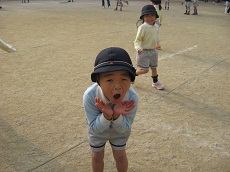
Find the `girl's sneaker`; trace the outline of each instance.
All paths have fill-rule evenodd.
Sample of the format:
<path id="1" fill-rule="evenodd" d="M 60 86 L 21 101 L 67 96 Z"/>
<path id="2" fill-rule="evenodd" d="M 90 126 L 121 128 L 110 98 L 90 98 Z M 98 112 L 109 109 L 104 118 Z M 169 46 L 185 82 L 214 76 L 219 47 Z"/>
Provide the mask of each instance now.
<path id="1" fill-rule="evenodd" d="M 164 90 L 164 86 L 158 81 L 158 82 L 152 84 L 152 87 L 157 89 L 160 90 Z"/>

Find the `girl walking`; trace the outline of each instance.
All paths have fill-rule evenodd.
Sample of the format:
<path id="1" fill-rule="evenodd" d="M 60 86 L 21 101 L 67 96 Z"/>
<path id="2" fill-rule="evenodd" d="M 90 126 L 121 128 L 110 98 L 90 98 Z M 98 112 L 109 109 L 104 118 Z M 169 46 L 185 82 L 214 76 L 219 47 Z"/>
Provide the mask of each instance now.
<path id="1" fill-rule="evenodd" d="M 157 65 L 158 67 L 158 50 L 156 49 L 157 41 L 157 27 L 153 24 L 155 24 L 155 20 L 159 17 L 156 10 L 154 6 L 150 5 L 147 5 L 142 8 L 142 14 L 141 12 L 140 20 L 138 20 L 137 25 L 141 22 L 141 24 L 138 28 L 136 38 L 134 42 L 134 46 L 137 52 L 137 65 L 138 69 L 136 70 L 136 74 L 139 75 L 148 73 L 150 68 L 152 72 L 152 81 L 153 79 L 152 87 L 158 89 L 158 90 L 162 90 L 165 88 L 164 87 L 158 80 Z"/>

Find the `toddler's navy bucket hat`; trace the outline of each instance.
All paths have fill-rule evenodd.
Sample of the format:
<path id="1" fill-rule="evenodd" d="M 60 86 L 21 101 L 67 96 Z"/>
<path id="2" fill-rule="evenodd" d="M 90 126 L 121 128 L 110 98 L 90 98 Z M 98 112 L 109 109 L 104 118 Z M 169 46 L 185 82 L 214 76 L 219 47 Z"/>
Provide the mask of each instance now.
<path id="1" fill-rule="evenodd" d="M 156 17 L 156 18 L 160 18 L 159 17 L 155 8 L 153 5 L 145 5 L 142 9 L 142 15 L 141 13 L 140 19 L 142 20 L 144 15 L 154 14 Z"/>
<path id="2" fill-rule="evenodd" d="M 131 77 L 131 79 L 132 83 L 135 79 L 136 73 L 136 69 L 133 67 L 132 62 L 129 55 L 124 49 L 116 47 L 111 47 L 103 50 L 97 55 L 94 66 L 94 70 L 92 74 L 91 75 L 91 79 L 93 82 L 97 82 L 97 76 L 99 73 L 110 72 L 121 70 L 125 70 L 129 72 Z"/>

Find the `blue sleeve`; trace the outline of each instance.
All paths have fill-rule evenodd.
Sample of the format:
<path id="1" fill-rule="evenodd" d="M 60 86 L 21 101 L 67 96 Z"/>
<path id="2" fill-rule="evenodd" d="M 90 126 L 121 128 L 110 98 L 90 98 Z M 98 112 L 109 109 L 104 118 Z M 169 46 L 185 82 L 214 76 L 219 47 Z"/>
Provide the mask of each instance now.
<path id="1" fill-rule="evenodd" d="M 101 133 L 105 130 L 108 129 L 111 123 L 111 122 L 104 119 L 105 120 L 100 120 L 104 118 L 104 117 L 95 104 L 95 100 L 96 94 L 95 86 L 94 85 L 90 87 L 84 92 L 83 99 L 84 110 L 87 118 L 87 122 L 90 130 L 91 130 L 97 133 Z"/>

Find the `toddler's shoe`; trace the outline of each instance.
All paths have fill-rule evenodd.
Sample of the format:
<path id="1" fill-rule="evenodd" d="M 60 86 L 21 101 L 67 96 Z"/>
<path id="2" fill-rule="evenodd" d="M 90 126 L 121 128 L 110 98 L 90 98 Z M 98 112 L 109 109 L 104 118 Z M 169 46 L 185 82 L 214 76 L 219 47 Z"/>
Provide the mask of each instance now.
<path id="1" fill-rule="evenodd" d="M 158 81 L 158 82 L 152 84 L 152 87 L 157 89 L 160 90 L 164 90 L 164 86 Z"/>

